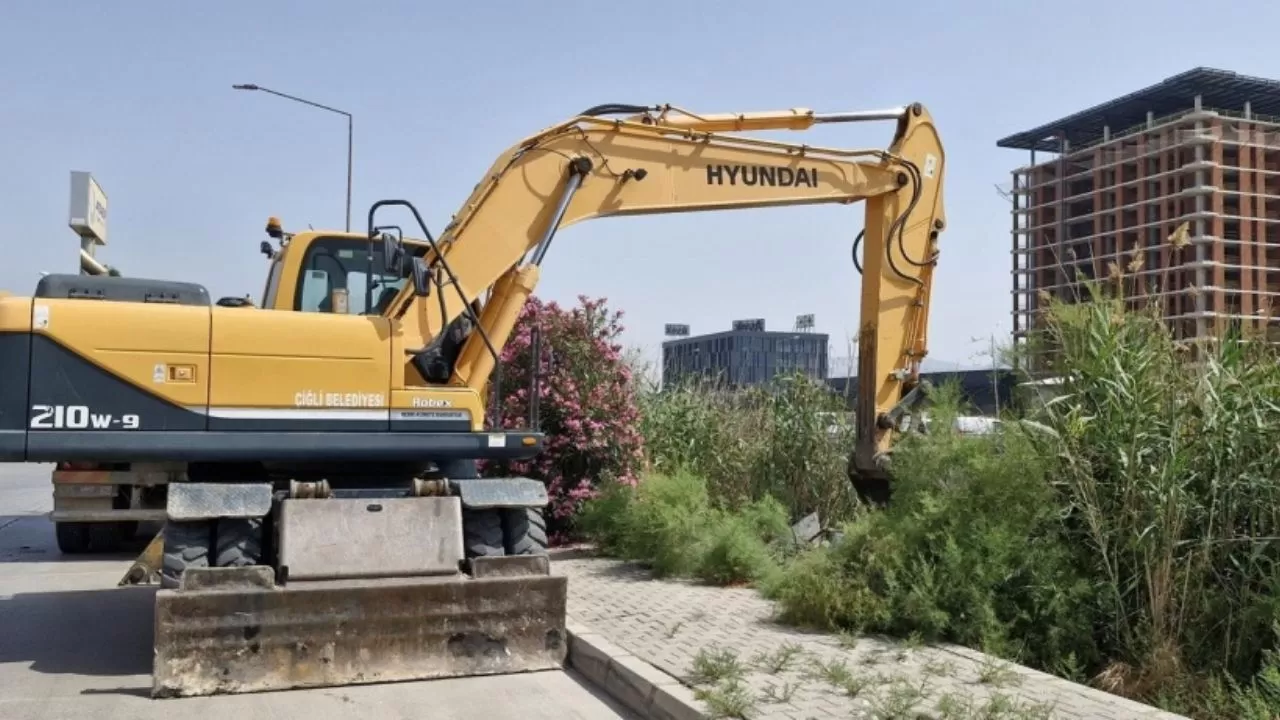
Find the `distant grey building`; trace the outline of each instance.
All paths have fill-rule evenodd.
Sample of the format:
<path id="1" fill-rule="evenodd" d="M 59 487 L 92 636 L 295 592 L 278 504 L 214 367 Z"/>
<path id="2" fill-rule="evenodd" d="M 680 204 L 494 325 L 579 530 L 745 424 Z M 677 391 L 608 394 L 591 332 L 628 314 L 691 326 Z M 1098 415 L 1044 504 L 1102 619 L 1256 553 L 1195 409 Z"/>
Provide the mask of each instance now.
<path id="1" fill-rule="evenodd" d="M 995 416 L 1012 407 L 1018 376 L 1014 371 L 1003 369 L 978 369 L 934 372 L 922 372 L 920 377 L 938 388 L 952 382 L 958 383 L 962 402 L 971 406 L 969 410 L 983 416 Z M 856 410 L 857 393 L 857 377 L 828 377 L 825 382 L 837 393 L 845 397 L 850 411 Z"/>
<path id="2" fill-rule="evenodd" d="M 669 339 L 662 346 L 663 365 L 662 376 L 664 387 L 676 384 L 691 377 L 700 377 L 730 387 L 741 387 L 765 384 L 778 375 L 801 373 L 818 380 L 826 380 L 828 371 L 828 334 L 793 331 L 765 331 L 763 320 L 735 322 L 732 330 L 704 335 Z"/>

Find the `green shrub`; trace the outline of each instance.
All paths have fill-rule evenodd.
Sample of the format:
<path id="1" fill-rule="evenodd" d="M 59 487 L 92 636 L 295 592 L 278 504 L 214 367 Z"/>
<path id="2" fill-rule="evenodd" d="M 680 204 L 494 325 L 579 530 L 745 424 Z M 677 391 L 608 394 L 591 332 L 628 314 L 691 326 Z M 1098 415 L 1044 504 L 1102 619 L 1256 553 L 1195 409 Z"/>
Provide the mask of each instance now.
<path id="1" fill-rule="evenodd" d="M 593 500 L 588 502 L 583 511 L 583 528 L 616 527 L 615 536 L 625 538 L 618 548 L 624 557 L 646 561 L 660 575 L 690 575 L 700 566 L 694 551 L 701 545 L 707 529 L 706 521 L 711 510 L 705 484 L 698 478 L 684 472 L 671 475 L 649 475 L 633 491 L 620 484 L 610 488 L 611 496 L 623 495 L 626 501 L 608 505 L 609 511 L 616 514 L 602 518 L 603 508 L 598 508 Z"/>
<path id="2" fill-rule="evenodd" d="M 785 551 L 791 543 L 792 539 L 791 525 L 786 507 L 773 496 L 764 496 L 741 508 L 740 513 L 742 521 L 757 538 L 781 551 Z"/>
<path id="3" fill-rule="evenodd" d="M 867 625 L 866 618 L 884 606 L 849 582 L 840 558 L 827 546 L 804 551 L 778 572 L 766 578 L 760 589 L 765 596 L 778 602 L 781 620 L 797 625 L 825 630 L 863 626 Z"/>
<path id="4" fill-rule="evenodd" d="M 712 506 L 704 479 L 685 470 L 671 475 L 649 474 L 636 487 L 613 483 L 584 505 L 578 526 L 605 551 L 615 556 L 647 563 L 658 576 L 693 576 L 714 584 L 732 584 L 760 580 L 774 571 L 779 558 L 785 553 L 790 534 L 783 507 L 773 499 L 748 504 L 740 514 Z"/>
<path id="5" fill-rule="evenodd" d="M 854 506 L 854 497 L 847 472 L 853 437 L 851 424 L 834 420 L 847 411 L 844 399 L 836 395 L 826 384 L 798 374 L 778 377 L 760 396 L 764 434 L 752 467 L 751 497 L 757 499 L 767 497 L 778 499 L 790 510 L 794 520 L 815 511 L 823 518 L 834 522 L 848 516 Z M 833 433 L 830 429 L 834 425 L 839 429 Z"/>
<path id="6" fill-rule="evenodd" d="M 725 390 L 708 381 L 692 381 L 645 395 L 641 401 L 641 432 L 652 469 L 663 474 L 687 470 L 706 478 L 713 503 L 718 507 L 740 509 L 755 501 L 768 498 L 781 503 L 790 522 L 815 511 L 832 522 L 848 515 L 854 504 L 846 473 L 848 453 L 853 443 L 850 429 L 838 419 L 848 408 L 823 382 L 798 375 L 780 377 L 768 386 L 734 391 Z M 829 432 L 831 425 L 844 428 L 840 433 Z"/>
<path id="7" fill-rule="evenodd" d="M 1044 666 L 1067 654 L 1091 660 L 1097 655 L 1092 641 L 1091 585 L 1076 571 L 1075 557 L 1062 534 L 1049 478 L 1054 469 L 1039 453 L 1034 439 L 1015 428 L 991 437 L 960 436 L 950 428 L 956 409 L 940 402 L 933 407 L 930 435 L 904 438 L 894 451 L 894 500 L 886 510 L 864 512 L 843 527 L 844 541 L 805 560 L 842 579 L 838 587 L 813 577 L 819 570 L 802 563 L 788 569 L 770 591 L 779 601 L 784 615 L 802 623 L 827 623 L 833 627 L 957 642 Z M 835 611 L 814 607 L 817 602 L 831 602 L 836 595 Z"/>
<path id="8" fill-rule="evenodd" d="M 646 444 L 646 452 L 653 471 L 664 473 L 692 470 L 706 477 L 722 500 L 733 505 L 750 499 L 742 480 L 748 477 L 763 430 L 760 412 L 751 405 L 754 398 L 718 390 L 707 382 L 689 382 L 678 386 L 644 394 L 641 399 L 641 434 Z"/>
<path id="9" fill-rule="evenodd" d="M 767 575 L 773 566 L 774 560 L 766 543 L 753 526 L 745 518 L 720 511 L 713 514 L 697 549 L 698 564 L 696 576 L 709 583 L 725 585 L 759 579 Z"/>

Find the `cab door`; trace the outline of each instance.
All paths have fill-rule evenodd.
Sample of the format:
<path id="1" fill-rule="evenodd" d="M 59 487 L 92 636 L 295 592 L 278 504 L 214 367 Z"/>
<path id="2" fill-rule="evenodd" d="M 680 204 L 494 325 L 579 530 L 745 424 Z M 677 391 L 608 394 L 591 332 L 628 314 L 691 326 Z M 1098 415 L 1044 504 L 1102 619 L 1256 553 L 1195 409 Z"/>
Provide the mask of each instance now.
<path id="1" fill-rule="evenodd" d="M 379 278 L 372 278 L 368 242 L 361 238 L 320 236 L 306 244 L 301 260 L 284 264 L 280 283 L 296 283 L 280 295 L 293 297 L 293 309 L 214 308 L 212 324 L 209 429 L 278 432 L 388 431 L 391 358 L 390 321 L 365 305 L 368 294 L 380 294 Z"/>
<path id="2" fill-rule="evenodd" d="M 211 383 L 208 415 L 210 430 L 291 431 L 387 431 L 389 426 L 388 398 L 390 373 L 388 321 L 382 318 L 328 314 L 282 312 L 244 308 L 214 308 L 212 327 Z"/>

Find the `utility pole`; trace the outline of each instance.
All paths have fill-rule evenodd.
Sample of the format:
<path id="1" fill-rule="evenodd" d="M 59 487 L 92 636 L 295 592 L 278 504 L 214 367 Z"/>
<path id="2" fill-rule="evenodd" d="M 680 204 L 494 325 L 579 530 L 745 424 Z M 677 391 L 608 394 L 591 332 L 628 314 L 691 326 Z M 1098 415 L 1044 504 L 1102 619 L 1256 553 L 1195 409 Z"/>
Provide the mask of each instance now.
<path id="1" fill-rule="evenodd" d="M 237 84 L 232 86 L 235 90 L 261 91 L 321 109 L 343 115 L 347 118 L 348 131 L 347 146 L 346 216 L 346 231 L 350 233 L 351 221 L 351 199 L 352 177 L 353 143 L 353 118 L 351 113 L 264 87 L 254 84 Z"/>

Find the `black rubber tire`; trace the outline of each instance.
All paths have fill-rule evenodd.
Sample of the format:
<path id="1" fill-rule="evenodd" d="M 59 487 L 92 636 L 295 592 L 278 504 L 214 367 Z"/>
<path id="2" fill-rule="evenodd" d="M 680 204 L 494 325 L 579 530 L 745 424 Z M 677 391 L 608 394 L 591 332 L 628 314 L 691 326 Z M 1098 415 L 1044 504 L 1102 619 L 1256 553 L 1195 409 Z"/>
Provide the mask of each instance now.
<path id="1" fill-rule="evenodd" d="M 90 552 L 89 524 L 77 522 L 55 522 L 55 531 L 57 543 L 60 553 L 69 555 L 78 554 L 84 554 Z"/>
<path id="2" fill-rule="evenodd" d="M 507 555 L 548 555 L 548 542 L 545 518 L 541 510 L 534 508 L 507 508 L 502 511 L 504 546 Z"/>
<path id="3" fill-rule="evenodd" d="M 208 567 L 213 533 L 213 523 L 209 521 L 198 521 L 182 522 L 168 521 L 164 528 L 164 544 L 162 565 L 160 573 L 160 584 L 162 588 L 174 589 L 179 587 L 181 575 L 189 567 Z"/>
<path id="4" fill-rule="evenodd" d="M 462 512 L 465 557 L 469 559 L 484 556 L 504 556 L 504 532 L 501 514 L 496 510 L 471 510 L 464 508 Z"/>
<path id="5" fill-rule="evenodd" d="M 117 553 L 123 548 L 123 536 L 119 522 L 95 522 L 87 524 L 90 548 L 92 553 Z"/>
<path id="6" fill-rule="evenodd" d="M 222 519 L 217 522 L 216 539 L 214 553 L 214 562 L 216 567 L 242 567 L 260 564 L 263 554 L 263 521 L 258 518 L 236 518 L 232 519 Z"/>
<path id="7" fill-rule="evenodd" d="M 122 521 L 117 523 L 119 535 L 123 543 L 128 543 L 134 541 L 137 537 L 139 525 L 139 521 Z"/>

